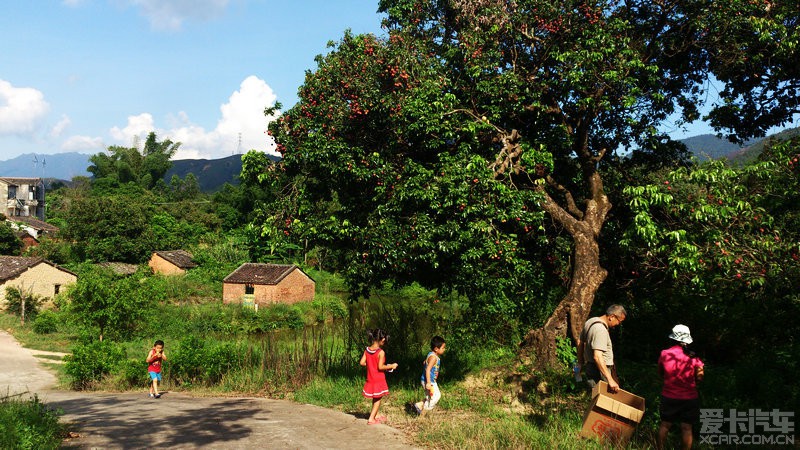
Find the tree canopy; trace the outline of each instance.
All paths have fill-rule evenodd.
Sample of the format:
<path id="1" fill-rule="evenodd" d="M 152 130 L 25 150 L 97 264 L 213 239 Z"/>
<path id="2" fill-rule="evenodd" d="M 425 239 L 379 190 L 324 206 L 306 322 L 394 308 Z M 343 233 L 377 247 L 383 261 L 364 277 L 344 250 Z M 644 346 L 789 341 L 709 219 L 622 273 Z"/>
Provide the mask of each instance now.
<path id="1" fill-rule="evenodd" d="M 708 28 L 736 24 L 741 14 L 779 27 L 783 16 L 773 17 L 745 1 L 728 3 L 723 14 L 710 2 L 682 0 L 665 1 L 443 0 L 381 0 L 379 10 L 387 14 L 388 38 L 346 33 L 308 74 L 299 92 L 300 102 L 269 126 L 285 159 L 274 173 L 259 172 L 256 162 L 243 170 L 245 176 L 283 185 L 281 201 L 264 214 L 263 236 L 282 234 L 340 248 L 351 285 L 359 294 L 390 279 L 402 283 L 413 279 L 435 287 L 458 290 L 475 299 L 488 295 L 496 305 L 523 305 L 537 300 L 538 267 L 548 228 L 567 234 L 572 241 L 567 293 L 543 326 L 525 338 L 546 363 L 555 359 L 555 338 L 570 331 L 575 340 L 607 272 L 600 264 L 599 238 L 611 207 L 602 171 L 617 164 L 630 154 L 647 164 L 665 158 L 681 158 L 681 151 L 657 130 L 671 116 L 687 123 L 697 119 L 713 71 L 725 82 L 738 70 L 737 62 L 765 49 L 749 36 L 729 40 Z M 789 71 L 774 74 L 796 96 L 795 76 Z M 766 50 L 795 56 L 791 42 Z M 748 90 L 732 87 L 723 109 L 737 93 L 758 91 L 753 85 Z M 743 101 L 737 105 L 740 115 L 761 106 Z M 758 126 L 740 128 L 739 137 L 758 132 Z M 780 119 L 759 112 L 762 124 Z M 728 50 L 739 45 L 738 59 Z"/>
<path id="2" fill-rule="evenodd" d="M 20 251 L 22 247 L 22 241 L 18 238 L 9 224 L 5 220 L 5 216 L 0 215 L 0 255 L 17 255 Z"/>
<path id="3" fill-rule="evenodd" d="M 175 143 L 168 139 L 158 143 L 155 132 L 149 133 L 142 150 L 132 147 L 110 146 L 107 153 L 98 153 L 90 157 L 91 166 L 87 169 L 95 179 L 105 179 L 122 184 L 130 182 L 136 183 L 147 189 L 153 188 L 159 180 L 161 180 L 172 165 L 170 159 L 178 149 L 181 144 Z"/>

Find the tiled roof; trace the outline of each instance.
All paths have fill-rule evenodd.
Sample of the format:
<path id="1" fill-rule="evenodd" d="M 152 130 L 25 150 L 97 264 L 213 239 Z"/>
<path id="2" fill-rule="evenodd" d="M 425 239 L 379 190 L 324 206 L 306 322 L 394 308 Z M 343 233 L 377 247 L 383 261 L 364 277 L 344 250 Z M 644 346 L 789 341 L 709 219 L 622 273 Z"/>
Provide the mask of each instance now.
<path id="1" fill-rule="evenodd" d="M 226 277 L 223 281 L 225 283 L 250 284 L 271 285 L 277 284 L 294 270 L 300 270 L 303 274 L 307 276 L 301 269 L 295 265 L 268 264 L 262 263 L 243 263 L 233 272 Z"/>
<path id="2" fill-rule="evenodd" d="M 138 270 L 138 265 L 119 262 L 102 262 L 97 264 L 98 266 L 110 269 L 113 272 L 118 275 L 129 275 L 133 274 Z"/>
<path id="3" fill-rule="evenodd" d="M 6 219 L 13 222 L 24 223 L 33 228 L 42 231 L 46 232 L 55 233 L 59 231 L 59 228 L 53 225 L 43 221 L 33 216 L 11 216 Z"/>
<path id="4" fill-rule="evenodd" d="M 186 251 L 182 250 L 174 250 L 170 251 L 160 251 L 154 252 L 162 258 L 176 266 L 183 269 L 187 269 L 197 267 L 197 264 L 193 260 L 193 255 Z"/>
<path id="5" fill-rule="evenodd" d="M 44 263 L 52 266 L 57 269 L 77 276 L 76 274 L 40 257 L 27 257 L 5 256 L 0 256 L 0 281 L 3 281 L 14 278 L 40 263 Z"/>
<path id="6" fill-rule="evenodd" d="M 38 184 L 42 182 L 41 178 L 9 177 L 0 177 L 0 181 L 2 181 L 8 184 L 15 185 L 23 185 Z"/>

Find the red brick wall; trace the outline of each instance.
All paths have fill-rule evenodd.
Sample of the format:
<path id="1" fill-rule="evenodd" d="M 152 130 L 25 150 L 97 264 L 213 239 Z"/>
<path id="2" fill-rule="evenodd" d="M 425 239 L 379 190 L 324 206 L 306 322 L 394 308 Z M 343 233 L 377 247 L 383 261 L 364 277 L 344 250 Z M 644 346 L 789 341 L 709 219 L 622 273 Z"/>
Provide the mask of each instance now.
<path id="1" fill-rule="evenodd" d="M 245 293 L 245 284 L 223 283 L 223 303 L 242 303 L 242 297 Z"/>
<path id="2" fill-rule="evenodd" d="M 39 245 L 38 241 L 33 237 L 29 235 L 25 234 L 21 239 L 21 240 L 23 244 L 22 250 L 23 252 L 29 248 L 30 247 Z"/>

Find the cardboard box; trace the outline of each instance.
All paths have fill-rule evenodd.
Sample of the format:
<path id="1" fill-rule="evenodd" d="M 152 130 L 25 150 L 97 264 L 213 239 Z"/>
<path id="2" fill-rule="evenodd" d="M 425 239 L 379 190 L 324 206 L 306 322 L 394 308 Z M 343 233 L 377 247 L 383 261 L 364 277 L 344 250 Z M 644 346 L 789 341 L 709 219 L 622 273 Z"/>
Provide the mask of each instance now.
<path id="1" fill-rule="evenodd" d="M 584 437 L 593 437 L 612 444 L 622 446 L 627 443 L 644 414 L 645 408 L 645 399 L 620 389 L 615 393 L 609 392 L 607 382 L 600 381 L 594 389 L 592 394 L 593 400 L 584 417 L 583 425 L 580 435 Z"/>

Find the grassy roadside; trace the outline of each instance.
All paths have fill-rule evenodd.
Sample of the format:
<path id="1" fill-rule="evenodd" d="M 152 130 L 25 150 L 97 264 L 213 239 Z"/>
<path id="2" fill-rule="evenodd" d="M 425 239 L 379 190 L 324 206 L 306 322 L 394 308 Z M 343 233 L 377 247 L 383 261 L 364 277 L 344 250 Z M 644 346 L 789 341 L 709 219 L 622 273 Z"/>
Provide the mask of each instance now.
<path id="1" fill-rule="evenodd" d="M 55 352 L 68 353 L 72 345 L 74 345 L 77 336 L 72 329 L 45 334 L 41 334 L 35 333 L 29 321 L 24 327 L 18 317 L 4 313 L 0 313 L 0 329 L 7 331 L 15 337 L 24 347 L 36 350 Z"/>
<path id="2" fill-rule="evenodd" d="M 381 405 L 381 413 L 387 416 L 389 425 L 405 432 L 416 444 L 427 448 L 448 449 L 512 449 L 533 448 L 592 449 L 609 448 L 595 441 L 578 437 L 582 422 L 583 411 L 588 403 L 588 395 L 576 392 L 552 392 L 528 394 L 521 391 L 536 381 L 525 374 L 507 372 L 495 367 L 484 369 L 461 380 L 441 383 L 442 399 L 435 410 L 421 418 L 411 412 L 410 404 L 421 399 L 422 389 L 409 383 L 394 383 L 389 379 L 391 394 Z M 337 409 L 360 418 L 367 418 L 370 402 L 359 395 L 364 379 L 349 377 L 340 377 L 333 379 L 317 379 L 292 395 L 296 401 Z M 640 449 L 652 448 L 652 437 L 643 429 L 627 448 Z"/>
<path id="3" fill-rule="evenodd" d="M 419 372 L 416 361 L 405 361 L 401 369 L 388 377 L 391 394 L 384 402 L 380 411 L 389 418 L 390 425 L 403 431 L 414 444 L 427 448 L 462 449 L 508 448 L 604 448 L 598 442 L 578 438 L 583 413 L 589 399 L 570 385 L 568 374 L 538 378 L 531 376 L 531 370 L 519 364 L 512 350 L 501 348 L 495 350 L 456 348 L 444 356 L 441 383 L 443 397 L 436 410 L 422 419 L 411 413 L 410 404 L 421 399 L 422 391 L 417 382 Z M 229 371 L 216 383 L 177 383 L 166 380 L 164 389 L 201 396 L 256 395 L 287 399 L 339 410 L 366 419 L 370 403 L 360 395 L 365 376 L 355 357 L 330 364 L 322 373 L 304 367 L 303 357 L 312 357 L 326 351 L 310 349 L 315 339 L 297 339 L 287 335 L 286 339 L 267 344 L 254 345 L 252 352 L 260 352 L 261 363 Z M 67 351 L 78 335 L 67 327 L 55 333 L 40 335 L 34 333 L 29 325 L 22 327 L 14 317 L 0 313 L 0 326 L 8 330 L 26 347 L 51 351 Z M 117 391 L 146 389 L 145 384 L 133 387 L 126 385 L 121 374 L 112 374 L 91 386 L 93 390 Z M 143 338 L 123 343 L 129 356 L 143 356 L 151 343 Z M 641 429 L 629 448 L 651 448 L 652 440 L 648 433 L 649 428 Z M 67 388 L 70 382 L 63 365 L 47 364 L 59 373 L 62 388 Z M 168 341 L 168 348 L 174 355 L 179 351 L 177 342 Z M 246 339 L 238 341 L 240 345 L 248 345 Z M 389 348 L 391 357 L 397 349 Z"/>
<path id="4" fill-rule="evenodd" d="M 409 363 L 401 370 L 389 377 L 391 396 L 384 401 L 381 411 L 388 416 L 390 425 L 401 430 L 417 445 L 428 448 L 462 449 L 509 448 L 603 448 L 600 444 L 577 438 L 586 399 L 579 394 L 564 392 L 526 395 L 527 390 L 535 390 L 534 382 L 524 373 L 514 373 L 499 369 L 514 366 L 514 355 L 506 350 L 478 352 L 461 349 L 445 356 L 443 363 L 442 384 L 443 398 L 435 411 L 420 419 L 410 411 L 409 405 L 420 399 L 422 392 L 417 382 L 417 367 Z M 325 374 L 312 376 L 307 382 L 294 386 L 285 385 L 286 390 L 267 388 L 269 373 L 250 370 L 229 373 L 218 383 L 211 386 L 165 383 L 164 388 L 200 396 L 216 395 L 259 395 L 284 398 L 334 409 L 362 418 L 366 417 L 370 403 L 360 395 L 364 380 L 363 369 L 354 361 L 349 366 L 335 366 Z M 33 333 L 29 326 L 21 327 L 15 318 L 0 313 L 0 326 L 10 331 L 27 347 L 52 351 L 68 351 L 71 338 L 69 331 L 43 335 Z M 115 391 L 126 390 L 113 374 L 95 385 L 92 389 Z M 126 343 L 129 353 L 135 353 L 148 345 L 143 339 Z M 62 365 L 51 364 L 59 372 L 63 388 L 69 384 Z M 476 360 L 482 361 L 467 373 L 460 373 L 458 367 L 465 364 L 474 365 Z M 270 363 L 277 365 L 293 363 L 287 360 Z M 646 449 L 646 445 L 631 447 Z"/>
<path id="5" fill-rule="evenodd" d="M 66 430 L 65 426 L 59 423 L 59 413 L 50 409 L 35 397 L 27 400 L 0 396 L 0 448 L 6 449 L 33 450 L 46 450 L 59 448 Z"/>

